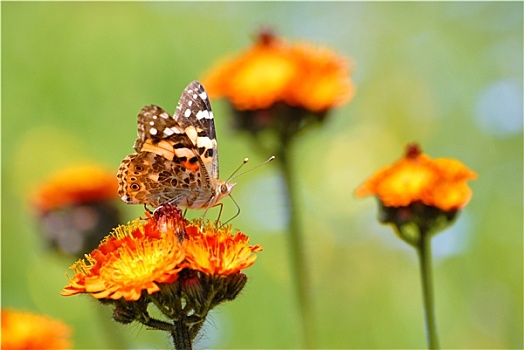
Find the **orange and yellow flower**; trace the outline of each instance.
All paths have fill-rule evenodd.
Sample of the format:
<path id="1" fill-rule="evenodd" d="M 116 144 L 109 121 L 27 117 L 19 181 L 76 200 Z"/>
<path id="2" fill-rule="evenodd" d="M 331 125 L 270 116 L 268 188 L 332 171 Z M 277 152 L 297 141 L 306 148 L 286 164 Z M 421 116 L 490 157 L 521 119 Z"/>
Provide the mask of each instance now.
<path id="1" fill-rule="evenodd" d="M 92 165 L 85 165 L 76 167 L 69 168 L 56 173 L 34 193 L 33 200 L 36 208 L 43 212 L 47 212 L 51 210 L 75 204 L 81 204 L 110 199 L 117 198 L 118 183 L 114 174 L 98 166 Z"/>
<path id="2" fill-rule="evenodd" d="M 238 231 L 234 236 L 231 232 L 231 226 L 218 226 L 209 222 L 204 225 L 200 219 L 189 222 L 182 218 L 180 209 L 166 205 L 143 221 L 137 220 L 132 223 L 117 228 L 90 254 L 84 259 L 77 261 L 71 268 L 75 274 L 63 290 L 62 295 L 69 296 L 81 293 L 87 293 L 98 299 L 105 299 L 135 301 L 145 292 L 150 295 L 161 290 L 158 284 L 168 284 L 177 281 L 180 272 L 184 269 L 199 271 L 207 275 L 222 276 L 238 273 L 252 265 L 257 257 L 253 254 L 262 250 L 259 245 L 249 246 L 249 238 Z"/>
<path id="3" fill-rule="evenodd" d="M 72 345 L 70 339 L 71 331 L 70 327 L 60 321 L 48 317 L 27 312 L 17 311 L 10 309 L 2 309 L 1 314 L 1 349 L 18 350 L 51 349 L 71 349 Z"/>
<path id="4" fill-rule="evenodd" d="M 308 43 L 291 44 L 267 32 L 262 32 L 253 46 L 237 56 L 224 61 L 216 66 L 204 80 L 204 84 L 210 96 L 218 98 L 223 97 L 228 98 L 238 111 L 267 109 L 280 102 L 314 112 L 322 112 L 348 101 L 354 96 L 355 89 L 349 78 L 350 68 L 349 62 L 326 48 L 320 48 Z"/>
<path id="5" fill-rule="evenodd" d="M 183 267 L 184 251 L 179 239 L 183 232 L 183 219 L 180 217 L 169 220 L 163 220 L 160 224 L 151 217 L 145 222 L 136 221 L 127 225 L 118 227 L 95 250 L 84 259 L 80 260 L 70 268 L 76 273 L 62 292 L 62 295 L 67 296 L 83 293 L 88 293 L 98 299 L 111 299 L 116 300 L 122 298 L 128 301 L 137 301 L 144 290 L 149 294 L 160 291 L 159 283 L 172 283 L 177 279 L 178 273 Z"/>
<path id="6" fill-rule="evenodd" d="M 471 198 L 471 190 L 465 182 L 476 178 L 476 174 L 457 160 L 444 158 L 432 159 L 420 151 L 417 145 L 409 145 L 405 156 L 393 164 L 380 170 L 357 189 L 356 194 L 361 197 L 371 195 L 376 195 L 385 207 L 404 207 L 416 202 L 420 202 L 425 205 L 438 208 L 443 211 L 457 210 L 465 206 Z"/>
<path id="7" fill-rule="evenodd" d="M 255 253 L 260 252 L 262 249 L 259 245 L 249 246 L 249 237 L 239 231 L 233 236 L 230 224 L 218 228 L 215 223 L 208 222 L 205 226 L 199 221 L 195 221 L 187 226 L 186 259 L 188 268 L 202 272 L 208 275 L 218 275 L 223 276 L 237 273 L 253 265 L 256 259 Z"/>

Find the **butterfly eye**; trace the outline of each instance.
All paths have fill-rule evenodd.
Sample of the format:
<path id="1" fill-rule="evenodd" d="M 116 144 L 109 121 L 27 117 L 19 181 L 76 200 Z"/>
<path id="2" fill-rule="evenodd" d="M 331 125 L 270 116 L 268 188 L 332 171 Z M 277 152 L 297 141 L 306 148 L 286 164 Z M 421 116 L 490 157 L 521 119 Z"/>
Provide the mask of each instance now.
<path id="1" fill-rule="evenodd" d="M 224 194 L 228 192 L 228 186 L 226 184 L 222 184 L 220 187 L 220 191 L 223 195 Z"/>

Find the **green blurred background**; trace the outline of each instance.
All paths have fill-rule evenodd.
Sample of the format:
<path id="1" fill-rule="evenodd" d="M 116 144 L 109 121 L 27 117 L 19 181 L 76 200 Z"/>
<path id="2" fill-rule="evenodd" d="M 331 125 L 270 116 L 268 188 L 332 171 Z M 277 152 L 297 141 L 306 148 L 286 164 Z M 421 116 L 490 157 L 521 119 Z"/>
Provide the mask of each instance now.
<path id="1" fill-rule="evenodd" d="M 306 40 L 326 46 L 353 60 L 355 67 L 353 78 L 358 90 L 353 101 L 333 111 L 324 126 L 307 132 L 298 140 L 294 160 L 299 172 L 298 182 L 315 316 L 316 344 L 323 348 L 425 348 L 421 294 L 416 253 L 395 237 L 391 228 L 377 224 L 375 200 L 354 198 L 354 189 L 373 172 L 399 158 L 407 142 L 418 141 L 429 156 L 457 158 L 480 175 L 471 185 L 474 195 L 454 226 L 434 238 L 434 271 L 437 320 L 442 348 L 523 348 L 523 142 L 522 138 L 523 78 L 523 2 L 443 3 L 62 3 L 2 2 L 2 306 L 31 310 L 61 319 L 73 326 L 75 348 L 169 348 L 168 336 L 136 325 L 122 326 L 110 321 L 110 312 L 87 296 L 61 297 L 58 293 L 68 281 L 64 274 L 73 260 L 47 253 L 29 205 L 31 192 L 57 169 L 94 160 L 116 172 L 121 160 L 131 151 L 136 134 L 136 115 L 143 105 L 157 104 L 172 112 L 186 83 L 204 76 L 216 61 L 248 47 L 259 29 L 268 26 L 291 41 Z M 234 194 L 243 211 L 232 224 L 250 235 L 253 243 L 264 245 L 256 264 L 246 272 L 250 281 L 239 298 L 213 311 L 196 348 L 295 348 L 301 346 L 286 238 L 286 216 L 277 167 L 268 165 L 239 178 Z M 213 101 L 218 133 L 222 178 L 226 177 L 248 156 L 255 165 L 264 159 L 246 136 L 233 131 L 226 101 Z M 121 204 L 127 220 L 141 215 L 143 208 Z M 233 203 L 225 199 L 226 217 L 236 212 Z"/>

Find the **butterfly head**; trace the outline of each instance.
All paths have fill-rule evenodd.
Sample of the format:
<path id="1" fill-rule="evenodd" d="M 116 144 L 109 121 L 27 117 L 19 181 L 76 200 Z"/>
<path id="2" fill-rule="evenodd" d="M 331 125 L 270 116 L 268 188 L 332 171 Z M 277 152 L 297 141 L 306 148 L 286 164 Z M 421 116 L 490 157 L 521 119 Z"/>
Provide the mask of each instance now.
<path id="1" fill-rule="evenodd" d="M 219 203 L 223 198 L 229 196 L 231 193 L 236 184 L 237 183 L 231 183 L 227 181 L 220 181 L 216 187 L 215 192 L 214 201 L 215 203 Z"/>

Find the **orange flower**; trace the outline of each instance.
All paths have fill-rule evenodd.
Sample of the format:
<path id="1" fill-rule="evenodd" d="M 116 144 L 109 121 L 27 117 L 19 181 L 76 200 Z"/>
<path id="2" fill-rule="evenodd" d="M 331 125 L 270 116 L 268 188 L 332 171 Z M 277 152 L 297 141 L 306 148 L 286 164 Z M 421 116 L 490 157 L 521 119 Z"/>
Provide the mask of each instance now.
<path id="1" fill-rule="evenodd" d="M 234 300 L 246 284 L 248 278 L 240 271 L 254 264 L 256 257 L 253 253 L 261 251 L 261 246 L 248 246 L 249 238 L 240 232 L 232 236 L 230 226 L 216 226 L 213 222 L 204 224 L 202 220 L 187 221 L 183 217 L 179 208 L 166 203 L 160 207 L 151 215 L 147 212 L 148 219 L 144 222 L 139 220 L 116 229 L 90 254 L 70 267 L 75 273 L 61 293 L 64 297 L 86 292 L 103 303 L 113 306 L 113 319 L 123 324 L 139 322 L 149 328 L 171 332 L 176 348 L 187 348 L 189 343 L 196 337 L 210 310 L 226 301 Z M 156 307 L 158 312 L 170 321 L 165 321 L 152 316 L 147 309 L 151 303 Z"/>
<path id="2" fill-rule="evenodd" d="M 2 309 L 1 314 L 1 348 L 10 350 L 25 349 L 29 350 L 36 349 L 69 349 L 72 347 L 70 339 L 71 330 L 67 325 L 60 321 L 52 319 L 48 317 L 26 312 L 17 311 L 9 309 Z"/>
<path id="3" fill-rule="evenodd" d="M 322 112 L 332 107 L 348 101 L 354 94 L 354 88 L 349 79 L 348 65 L 346 61 L 328 50 L 319 48 L 309 44 L 292 45 L 266 32 L 262 32 L 253 46 L 234 58 L 224 61 L 213 70 L 204 81 L 209 94 L 213 97 L 225 97 L 229 99 L 235 108 L 240 111 L 266 109 L 279 102 L 283 102 L 291 106 L 299 107 L 314 112 Z"/>
<path id="4" fill-rule="evenodd" d="M 189 268 L 195 270 L 200 271 L 208 275 L 221 275 L 223 276 L 237 273 L 251 266 L 256 261 L 256 255 L 252 253 L 260 252 L 262 249 L 259 245 L 249 246 L 249 237 L 238 231 L 234 236 L 231 232 L 231 226 L 229 225 L 218 227 L 213 223 L 208 222 L 204 227 L 201 222 L 195 221 L 187 226 L 187 234 L 188 236 L 186 248 L 186 260 Z"/>
<path id="5" fill-rule="evenodd" d="M 408 145 L 406 156 L 393 164 L 379 171 L 358 188 L 356 192 L 357 196 L 377 195 L 385 207 L 404 207 L 416 202 L 420 202 L 428 206 L 436 207 L 443 211 L 457 210 L 465 206 L 471 197 L 471 191 L 465 181 L 477 178 L 475 173 L 456 160 L 443 158 L 433 160 L 421 152 L 417 145 Z"/>
<path id="6" fill-rule="evenodd" d="M 102 168 L 94 165 L 84 165 L 63 170 L 57 173 L 38 189 L 34 195 L 34 204 L 40 211 L 45 212 L 73 204 L 80 204 L 115 198 L 118 187 L 116 177 Z"/>
<path id="7" fill-rule="evenodd" d="M 348 77 L 348 63 L 334 53 L 327 49 L 318 47 L 308 43 L 302 43 L 291 48 L 292 56 L 296 64 L 296 72 L 297 74 L 284 92 L 284 101 L 290 105 L 301 107 L 307 110 L 315 112 L 320 112 L 342 104 L 350 100 L 354 95 L 355 89 Z"/>
<path id="8" fill-rule="evenodd" d="M 83 293 L 88 293 L 98 299 L 111 299 L 115 300 L 123 298 L 127 301 L 134 301 L 140 298 L 142 291 L 146 291 L 150 294 L 160 291 L 158 283 L 170 283 L 176 280 L 179 272 L 183 267 L 184 253 L 183 248 L 179 242 L 179 238 L 184 235 L 183 231 L 184 227 L 183 219 L 179 216 L 157 221 L 150 217 L 144 224 L 138 220 L 127 225 L 118 227 L 95 250 L 84 259 L 80 260 L 70 268 L 76 273 L 60 294 L 67 296 Z"/>
<path id="9" fill-rule="evenodd" d="M 254 46 L 237 57 L 224 62 L 215 68 L 205 80 L 204 84 L 211 97 L 225 97 L 231 100 L 236 109 L 243 110 L 261 109 L 268 108 L 280 99 L 283 92 L 291 80 L 296 74 L 296 68 L 290 55 L 289 47 L 279 39 L 264 36 Z"/>

